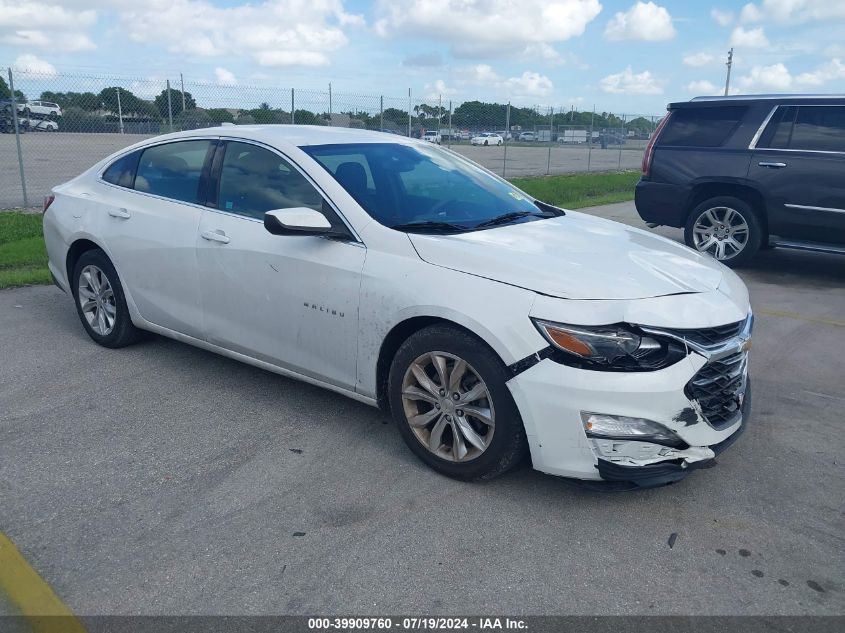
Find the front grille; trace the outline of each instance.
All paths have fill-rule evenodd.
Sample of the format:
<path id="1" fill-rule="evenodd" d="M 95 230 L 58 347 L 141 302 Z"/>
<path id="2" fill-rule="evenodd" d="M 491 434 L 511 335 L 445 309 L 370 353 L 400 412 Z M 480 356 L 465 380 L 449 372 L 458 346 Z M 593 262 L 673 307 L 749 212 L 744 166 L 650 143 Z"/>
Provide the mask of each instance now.
<path id="1" fill-rule="evenodd" d="M 674 329 L 670 331 L 677 336 L 699 345 L 709 347 L 722 343 L 738 335 L 742 329 L 745 321 L 738 322 L 709 328 L 687 329 Z"/>
<path id="2" fill-rule="evenodd" d="M 710 425 L 717 429 L 723 428 L 733 422 L 738 414 L 741 406 L 740 401 L 745 389 L 745 373 L 747 352 L 738 352 L 729 356 L 708 362 L 692 378 L 685 387 L 685 396 L 699 403 L 702 413 Z"/>

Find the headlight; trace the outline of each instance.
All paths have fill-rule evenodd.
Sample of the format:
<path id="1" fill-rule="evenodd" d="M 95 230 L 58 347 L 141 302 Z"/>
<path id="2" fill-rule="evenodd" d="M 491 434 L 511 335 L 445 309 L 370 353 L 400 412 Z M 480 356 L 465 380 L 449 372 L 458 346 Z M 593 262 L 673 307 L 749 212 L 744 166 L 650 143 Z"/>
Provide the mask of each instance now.
<path id="1" fill-rule="evenodd" d="M 623 324 L 603 326 L 574 326 L 533 319 L 535 325 L 556 350 L 562 352 L 557 359 L 565 364 L 590 369 L 613 371 L 646 371 L 664 368 L 686 356 L 686 350 L 682 343 L 639 332 L 636 327 Z"/>
<path id="2" fill-rule="evenodd" d="M 582 423 L 588 437 L 608 439 L 619 439 L 648 441 L 673 446 L 683 445 L 683 441 L 671 430 L 656 422 L 642 418 L 610 415 L 586 412 L 581 412 Z"/>

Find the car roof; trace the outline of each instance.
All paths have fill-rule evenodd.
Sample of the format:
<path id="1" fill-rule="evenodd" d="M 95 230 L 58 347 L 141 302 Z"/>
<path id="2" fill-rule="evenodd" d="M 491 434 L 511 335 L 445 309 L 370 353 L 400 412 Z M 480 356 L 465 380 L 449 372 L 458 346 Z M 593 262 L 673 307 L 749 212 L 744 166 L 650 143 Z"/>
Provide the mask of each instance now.
<path id="1" fill-rule="evenodd" d="M 226 125 L 180 132 L 164 135 L 155 140 L 167 138 L 173 140 L 201 136 L 206 137 L 210 135 L 254 140 L 272 145 L 276 142 L 295 146 L 370 143 L 399 143 L 414 144 L 416 140 L 390 133 L 360 129 L 310 125 L 269 124 L 267 125 Z"/>
<path id="2" fill-rule="evenodd" d="M 677 109 L 716 106 L 728 104 L 748 104 L 768 102 L 774 102 L 791 105 L 812 102 L 828 105 L 845 105 L 845 95 L 841 94 L 753 94 L 751 95 L 709 96 L 700 96 L 684 102 L 676 102 L 668 104 L 667 109 Z"/>

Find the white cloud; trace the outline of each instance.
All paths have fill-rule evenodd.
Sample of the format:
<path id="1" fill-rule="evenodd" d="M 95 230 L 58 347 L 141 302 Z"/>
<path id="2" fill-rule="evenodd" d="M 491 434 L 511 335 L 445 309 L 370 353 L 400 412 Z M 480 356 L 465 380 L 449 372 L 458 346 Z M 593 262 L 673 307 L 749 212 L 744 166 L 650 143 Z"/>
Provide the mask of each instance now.
<path id="1" fill-rule="evenodd" d="M 519 76 L 504 78 L 494 71 L 492 67 L 486 64 L 478 64 L 467 68 L 459 69 L 458 76 L 462 77 L 458 84 L 469 87 L 474 94 L 481 88 L 488 90 L 492 89 L 506 97 L 516 100 L 522 100 L 526 98 L 543 97 L 550 95 L 554 89 L 553 81 L 548 77 L 533 71 L 525 71 Z"/>
<path id="2" fill-rule="evenodd" d="M 221 67 L 217 67 L 214 71 L 217 84 L 225 86 L 234 86 L 238 84 L 236 76 L 230 71 Z"/>
<path id="3" fill-rule="evenodd" d="M 498 83 L 500 79 L 497 73 L 488 64 L 479 64 L 469 68 L 467 73 L 465 75 L 468 82 L 475 84 L 494 83 Z"/>
<path id="4" fill-rule="evenodd" d="M 721 90 L 711 82 L 707 80 L 696 80 L 698 81 L 693 81 L 686 85 L 688 92 L 698 95 L 710 96 L 720 94 Z"/>
<path id="5" fill-rule="evenodd" d="M 87 34 L 88 29 L 95 24 L 98 15 L 92 10 L 70 10 L 56 3 L 27 0 L 0 0 L 0 44 L 33 48 L 48 48 L 52 51 L 72 51 L 89 50 L 97 47 Z"/>
<path id="6" fill-rule="evenodd" d="M 821 86 L 828 82 L 845 79 L 845 66 L 839 58 L 833 58 L 829 62 L 819 65 L 815 70 L 793 75 L 783 63 L 777 63 L 766 66 L 754 66 L 749 73 L 738 78 L 732 92 L 760 92 L 783 91 L 792 89 L 799 90 Z"/>
<path id="7" fill-rule="evenodd" d="M 554 89 L 553 82 L 547 77 L 536 72 L 526 71 L 520 76 L 509 78 L 502 84 L 508 95 L 518 99 L 524 97 L 544 97 L 550 95 Z"/>
<path id="8" fill-rule="evenodd" d="M 660 41 L 674 38 L 676 34 L 669 12 L 663 7 L 650 1 L 646 2 L 638 2 L 626 12 L 617 12 L 607 25 L 604 34 L 606 39 L 613 41 L 628 40 Z"/>
<path id="9" fill-rule="evenodd" d="M 423 91 L 425 98 L 429 100 L 436 100 L 441 97 L 445 97 L 454 95 L 458 92 L 453 88 L 449 87 L 443 79 L 438 79 L 432 83 L 426 84 Z"/>
<path id="10" fill-rule="evenodd" d="M 374 27 L 377 33 L 385 37 L 401 35 L 431 38 L 449 42 L 455 55 L 467 57 L 486 55 L 507 55 L 524 49 L 528 44 L 561 42 L 582 34 L 587 24 L 601 12 L 600 0 L 523 0 L 516 2 L 509 0 L 379 0 L 375 10 L 378 17 Z"/>
<path id="11" fill-rule="evenodd" d="M 755 92 L 778 91 L 788 90 L 793 85 L 793 79 L 787 67 L 782 63 L 778 63 L 767 66 L 756 66 L 752 68 L 749 74 L 739 77 L 736 84 L 739 89 L 743 92 L 750 93 Z"/>
<path id="12" fill-rule="evenodd" d="M 833 58 L 828 62 L 818 67 L 815 71 L 802 73 L 795 78 L 796 83 L 805 86 L 819 86 L 829 81 L 845 79 L 845 66 L 839 58 Z"/>
<path id="13" fill-rule="evenodd" d="M 734 20 L 735 16 L 733 12 L 728 10 L 721 10 L 717 8 L 712 8 L 710 14 L 711 16 L 720 26 L 725 27 L 730 25 Z"/>
<path id="14" fill-rule="evenodd" d="M 845 4 L 839 0 L 763 0 L 759 4 L 751 3 L 744 5 L 740 15 L 740 20 L 747 23 L 751 22 L 772 21 L 784 24 L 794 25 L 803 22 L 824 20 L 828 21 L 845 19 Z"/>
<path id="15" fill-rule="evenodd" d="M 747 29 L 737 25 L 732 32 L 730 40 L 731 46 L 754 48 L 768 47 L 769 43 L 762 27 Z"/>
<path id="16" fill-rule="evenodd" d="M 266 0 L 262 3 L 220 8 L 205 0 L 148 0 L 143 3 L 130 4 L 121 14 L 123 27 L 133 41 L 165 46 L 170 52 L 199 57 L 247 55 L 263 66 L 316 66 L 329 64 L 329 53 L 346 45 L 348 40 L 341 26 L 362 25 L 363 18 L 344 12 L 341 0 Z"/>
<path id="17" fill-rule="evenodd" d="M 652 75 L 650 71 L 644 71 L 640 73 L 634 73 L 629 65 L 624 71 L 604 77 L 600 82 L 601 88 L 604 92 L 620 94 L 658 94 L 662 93 L 662 87 L 660 82 Z"/>
<path id="18" fill-rule="evenodd" d="M 12 69 L 17 72 L 26 72 L 39 75 L 43 78 L 51 78 L 57 75 L 56 68 L 50 63 L 31 54 L 23 54 L 16 58 L 12 65 Z"/>
<path id="19" fill-rule="evenodd" d="M 690 54 L 683 57 L 683 63 L 688 66 L 697 67 L 705 66 L 712 63 L 715 59 L 713 55 L 708 53 L 700 52 L 694 54 Z"/>

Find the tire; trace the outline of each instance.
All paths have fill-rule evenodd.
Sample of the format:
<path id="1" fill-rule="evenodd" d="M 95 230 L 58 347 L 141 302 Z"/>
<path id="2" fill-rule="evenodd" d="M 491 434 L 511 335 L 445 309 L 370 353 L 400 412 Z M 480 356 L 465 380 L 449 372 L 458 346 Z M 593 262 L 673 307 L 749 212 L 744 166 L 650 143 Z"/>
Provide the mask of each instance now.
<path id="1" fill-rule="evenodd" d="M 484 146 L 488 146 L 488 141 L 485 140 L 484 142 Z"/>
<path id="2" fill-rule="evenodd" d="M 730 196 L 717 196 L 704 201 L 695 207 L 688 217 L 684 231 L 685 244 L 700 252 L 709 254 L 725 265 L 732 267 L 739 267 L 747 264 L 755 256 L 764 240 L 764 233 L 759 219 L 751 205 L 741 199 Z"/>
<path id="3" fill-rule="evenodd" d="M 501 146 L 502 145 L 502 141 L 497 141 L 497 146 Z"/>
<path id="4" fill-rule="evenodd" d="M 522 461 L 526 453 L 527 443 L 520 414 L 506 384 L 509 376 L 503 363 L 482 341 L 464 330 L 449 325 L 434 325 L 414 333 L 399 348 L 392 362 L 388 383 L 388 395 L 393 418 L 404 440 L 413 453 L 434 470 L 449 477 L 469 481 L 487 480 L 502 474 Z M 441 380 L 433 357 L 442 359 L 446 381 Z M 441 392 L 439 386 L 452 378 L 457 377 L 457 384 Z M 463 372 L 453 377 L 453 371 L 460 360 L 465 362 Z M 428 377 L 428 386 L 417 377 L 420 370 Z M 461 435 L 456 447 L 455 433 Z M 468 398 L 461 402 L 455 395 Z M 411 422 L 417 416 L 417 425 Z"/>
<path id="5" fill-rule="evenodd" d="M 142 333 L 132 324 L 121 283 L 115 269 L 106 254 L 100 249 L 83 252 L 75 265 L 70 284 L 78 315 L 88 335 L 98 344 L 108 348 L 121 348 L 136 342 Z M 83 301 L 90 305 L 91 301 L 97 302 L 95 306 L 90 310 L 83 310 Z M 98 286 L 101 293 L 98 300 Z"/>

